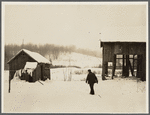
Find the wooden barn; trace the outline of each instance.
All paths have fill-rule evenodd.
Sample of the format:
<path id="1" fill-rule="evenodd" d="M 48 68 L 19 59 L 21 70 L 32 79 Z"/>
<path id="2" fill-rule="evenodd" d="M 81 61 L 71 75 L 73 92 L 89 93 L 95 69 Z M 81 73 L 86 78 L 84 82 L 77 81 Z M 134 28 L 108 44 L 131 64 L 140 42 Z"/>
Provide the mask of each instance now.
<path id="1" fill-rule="evenodd" d="M 112 67 L 110 68 L 112 71 L 112 80 L 115 73 L 116 69 L 120 68 L 122 71 L 122 76 L 128 77 L 129 75 L 130 74 L 139 78 L 143 81 L 147 80 L 146 79 L 146 33 L 145 35 L 143 31 L 140 27 L 141 31 L 136 31 L 137 27 L 134 31 L 133 28 L 123 30 L 122 28 L 117 30 L 116 28 L 111 28 L 113 29 L 107 29 L 103 34 L 105 34 L 101 39 L 100 46 L 100 47 L 104 48 L 102 50 L 103 59 L 102 72 L 102 80 L 104 80 L 107 78 L 105 77 L 108 73 L 109 64 L 112 63 Z M 106 33 L 105 33 L 106 31 L 111 33 L 106 35 Z M 129 32 L 133 30 L 133 33 Z M 113 34 L 114 33 L 119 33 L 117 34 Z M 120 38 L 123 37 L 124 39 Z M 122 35 L 117 35 L 120 34 Z M 127 32 L 124 32 L 125 31 Z M 128 34 L 129 33 L 131 34 Z"/>
<path id="2" fill-rule="evenodd" d="M 12 58 L 8 61 L 9 67 L 9 83 L 12 80 L 16 72 L 17 71 L 19 70 L 24 71 L 25 68 L 26 72 L 28 68 L 28 71 L 33 69 L 32 74 L 31 72 L 32 76 L 32 80 L 28 78 L 23 76 L 23 74 L 20 76 L 22 76 L 21 79 L 24 80 L 29 81 L 30 83 L 30 81 L 34 82 L 38 80 L 45 80 L 47 78 L 51 79 L 50 78 L 50 68 L 51 62 L 44 57 L 38 53 L 29 51 L 30 50 L 23 49 L 21 50 Z"/>

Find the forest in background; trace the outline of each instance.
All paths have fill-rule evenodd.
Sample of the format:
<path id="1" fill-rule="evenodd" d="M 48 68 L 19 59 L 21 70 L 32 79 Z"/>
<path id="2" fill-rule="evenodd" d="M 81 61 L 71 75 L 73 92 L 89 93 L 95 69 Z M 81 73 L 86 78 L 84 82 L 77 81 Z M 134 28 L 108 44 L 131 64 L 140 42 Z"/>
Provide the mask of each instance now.
<path id="1" fill-rule="evenodd" d="M 62 46 L 51 44 L 46 44 L 40 45 L 42 44 L 36 45 L 37 44 L 27 43 L 29 44 L 19 45 L 15 44 L 11 44 L 5 45 L 4 54 L 4 69 L 7 70 L 9 69 L 7 62 L 14 56 L 22 49 L 26 49 L 31 51 L 36 52 L 40 54 L 45 57 L 47 55 L 49 55 L 49 59 L 52 63 L 53 60 L 57 60 L 60 54 L 63 53 L 69 53 L 74 52 L 86 55 L 97 57 L 101 58 L 102 56 L 100 51 L 98 52 L 99 51 L 94 51 L 87 49 L 75 48 L 77 47 L 73 45 L 67 46 Z"/>

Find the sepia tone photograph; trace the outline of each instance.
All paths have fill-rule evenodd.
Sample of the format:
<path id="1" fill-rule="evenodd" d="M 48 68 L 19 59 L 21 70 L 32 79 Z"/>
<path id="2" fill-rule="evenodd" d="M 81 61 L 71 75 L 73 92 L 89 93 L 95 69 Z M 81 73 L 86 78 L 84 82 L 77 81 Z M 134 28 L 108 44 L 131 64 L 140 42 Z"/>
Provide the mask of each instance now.
<path id="1" fill-rule="evenodd" d="M 98 114 L 105 113 L 149 113 L 149 96 L 148 92 L 149 88 L 148 67 L 148 45 L 148 2 L 2 2 L 1 18 L 2 22 L 1 51 L 2 55 L 1 78 L 1 107 L 2 113 L 86 113 Z"/>

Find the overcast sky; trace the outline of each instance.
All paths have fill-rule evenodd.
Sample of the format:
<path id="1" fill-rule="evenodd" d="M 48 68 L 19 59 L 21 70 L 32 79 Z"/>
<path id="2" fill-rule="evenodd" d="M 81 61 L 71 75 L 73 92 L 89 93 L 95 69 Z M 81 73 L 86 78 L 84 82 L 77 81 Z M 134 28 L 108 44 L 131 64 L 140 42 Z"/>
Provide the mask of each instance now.
<path id="1" fill-rule="evenodd" d="M 99 40 L 102 36 L 102 31 L 107 28 L 112 27 L 126 27 L 130 28 L 142 27 L 146 28 L 146 18 L 147 13 L 146 10 L 147 6 L 144 4 L 127 5 L 123 3 L 118 5 L 119 4 L 103 4 L 99 3 L 94 5 L 94 4 L 67 4 L 44 4 L 25 4 L 17 5 L 13 4 L 5 5 L 5 9 L 3 17 L 4 25 L 4 38 L 5 44 L 12 44 L 10 43 L 22 44 L 24 38 L 24 43 L 43 44 L 47 43 L 61 45 L 74 45 L 81 48 L 88 48 L 94 50 L 99 49 Z M 123 35 L 120 39 L 126 39 Z M 146 34 L 146 30 L 145 28 L 143 34 Z M 110 32 L 104 34 L 109 34 Z M 113 33 L 116 35 L 118 33 Z M 129 32 L 132 33 L 132 30 Z"/>

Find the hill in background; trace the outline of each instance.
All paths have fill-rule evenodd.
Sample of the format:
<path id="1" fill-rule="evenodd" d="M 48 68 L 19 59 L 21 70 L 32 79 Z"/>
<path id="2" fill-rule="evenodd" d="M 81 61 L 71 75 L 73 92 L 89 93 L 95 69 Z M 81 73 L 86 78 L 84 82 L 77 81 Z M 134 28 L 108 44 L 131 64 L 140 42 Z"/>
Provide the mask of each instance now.
<path id="1" fill-rule="evenodd" d="M 80 53 L 73 52 L 69 53 L 61 53 L 58 58 L 52 61 L 53 66 L 71 66 L 83 68 L 94 67 L 101 67 L 102 62 L 102 58 L 91 56 L 82 54 Z M 49 55 L 45 56 L 48 57 L 48 56 Z"/>
<path id="2" fill-rule="evenodd" d="M 74 65 L 82 67 L 89 65 L 87 64 L 96 66 L 100 64 L 101 64 L 100 58 L 102 57 L 101 52 L 101 50 L 97 51 L 89 50 L 91 49 L 86 49 L 76 48 L 76 47 L 72 45 L 68 46 L 62 46 L 51 44 L 42 44 L 44 45 L 38 44 L 39 45 L 35 44 L 30 43 L 22 45 L 13 44 L 9 44 L 5 45 L 4 52 L 4 69 L 7 70 L 9 69 L 7 62 L 14 56 L 22 49 L 26 49 L 31 51 L 36 52 L 47 58 L 49 60 L 55 65 L 61 64 L 60 65 L 64 64 L 66 66 L 69 62 L 72 65 Z M 68 61 L 70 58 L 70 62 Z M 93 62 L 93 64 L 90 63 Z M 93 61 L 96 60 L 98 61 Z M 62 62 L 64 63 L 59 63 Z"/>

